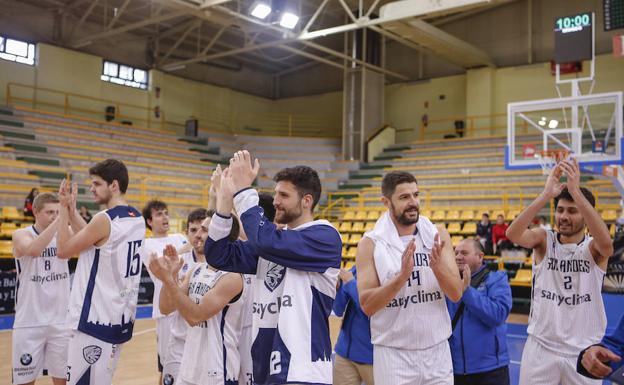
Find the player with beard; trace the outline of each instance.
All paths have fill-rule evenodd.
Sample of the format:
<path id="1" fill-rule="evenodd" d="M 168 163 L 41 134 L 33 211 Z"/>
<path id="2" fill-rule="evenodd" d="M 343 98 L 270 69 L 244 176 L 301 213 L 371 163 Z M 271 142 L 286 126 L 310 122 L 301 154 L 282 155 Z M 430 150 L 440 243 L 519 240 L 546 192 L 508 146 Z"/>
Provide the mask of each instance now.
<path id="1" fill-rule="evenodd" d="M 143 209 L 142 214 L 146 224 L 147 228 L 151 230 L 152 237 L 145 239 L 145 244 L 142 250 L 142 260 L 146 267 L 152 281 L 154 285 L 152 318 L 156 320 L 157 356 L 158 369 L 161 374 L 159 383 L 163 384 L 163 366 L 168 360 L 167 356 L 172 327 L 173 315 L 165 316 L 159 311 L 159 297 L 163 283 L 149 270 L 150 255 L 154 254 L 161 255 L 166 245 L 171 244 L 185 257 L 191 257 L 190 253 L 183 252 L 182 248 L 188 248 L 188 242 L 185 236 L 179 233 L 169 234 L 169 217 L 168 208 L 166 202 L 155 199 L 149 201 Z M 187 265 L 192 259 L 186 261 Z"/>
<path id="2" fill-rule="evenodd" d="M 208 263 L 222 270 L 256 274 L 252 281 L 253 303 L 252 336 L 253 383 L 258 385 L 297 384 L 308 383 L 332 385 L 332 354 L 328 318 L 332 308 L 341 259 L 342 243 L 338 231 L 326 220 L 314 220 L 313 211 L 321 195 L 321 185 L 317 173 L 305 165 L 281 170 L 275 177 L 276 184 L 273 204 L 276 209 L 275 221 L 287 227 L 280 228 L 268 220 L 259 204 L 258 192 L 251 187 L 259 169 L 259 162 L 252 163 L 248 151 L 238 151 L 231 160 L 229 168 L 224 171 L 218 191 L 217 210 L 210 223 L 205 252 Z M 248 240 L 231 242 L 227 239 L 232 223 L 231 213 L 233 206 L 239 214 Z"/>
<path id="3" fill-rule="evenodd" d="M 580 186 L 580 170 L 576 160 L 561 160 L 552 170 L 541 193 L 514 221 L 507 230 L 508 239 L 519 245 L 533 250 L 533 280 L 531 309 L 528 330 L 529 335 L 523 351 L 520 374 L 520 384 L 526 385 L 531 384 L 600 384 L 600 381 L 586 378 L 576 372 L 577 357 L 579 352 L 588 346 L 599 343 L 604 334 L 607 322 L 601 292 L 602 285 L 609 256 L 614 252 L 608 228 L 595 209 L 595 199 L 590 191 Z M 541 228 L 528 229 L 533 218 L 554 198 L 557 231 L 547 231 Z M 565 184 L 559 183 L 560 178 L 565 175 L 568 179 Z M 586 226 L 590 235 L 586 235 Z"/>
<path id="4" fill-rule="evenodd" d="M 371 339 L 374 346 L 373 370 L 375 383 L 399 385 L 416 384 L 453 384 L 453 373 L 451 355 L 447 341 L 451 334 L 451 321 L 446 307 L 445 296 L 456 302 L 461 298 L 463 285 L 454 257 L 449 234 L 443 225 L 433 225 L 428 218 L 419 215 L 419 190 L 415 177 L 408 172 L 394 171 L 385 175 L 382 182 L 382 201 L 388 209 L 380 218 L 372 231 L 366 233 L 358 245 L 356 258 L 359 297 L 362 311 L 370 317 Z"/>
<path id="5" fill-rule="evenodd" d="M 111 384 L 114 371 L 120 355 L 122 344 L 131 339 L 136 311 L 139 287 L 141 264 L 140 250 L 145 238 L 145 223 L 141 215 L 134 207 L 128 206 L 125 200 L 129 177 L 127 169 L 123 162 L 113 159 L 107 159 L 90 167 L 91 187 L 95 202 L 105 206 L 107 210 L 97 213 L 88 224 L 74 235 L 70 234 L 68 226 L 71 213 L 70 209 L 77 186 L 71 190 L 63 185 L 59 192 L 60 208 L 57 241 L 57 255 L 66 258 L 80 253 L 74 276 L 69 302 L 68 323 L 73 332 L 69 345 L 67 380 L 69 384 Z"/>

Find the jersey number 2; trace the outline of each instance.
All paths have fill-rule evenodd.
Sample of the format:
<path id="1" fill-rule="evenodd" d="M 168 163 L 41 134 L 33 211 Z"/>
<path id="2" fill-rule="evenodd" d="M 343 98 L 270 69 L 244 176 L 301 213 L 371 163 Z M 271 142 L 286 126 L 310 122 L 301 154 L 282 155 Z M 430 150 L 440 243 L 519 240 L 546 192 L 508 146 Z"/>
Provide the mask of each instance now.
<path id="1" fill-rule="evenodd" d="M 279 351 L 273 351 L 272 353 L 271 351 L 270 362 L 270 375 L 272 375 L 277 374 L 281 372 L 281 355 Z"/>
<path id="2" fill-rule="evenodd" d="M 128 242 L 128 247 L 127 262 L 125 278 L 139 274 L 140 270 L 140 256 L 137 250 L 141 247 L 142 240 L 137 240 Z"/>

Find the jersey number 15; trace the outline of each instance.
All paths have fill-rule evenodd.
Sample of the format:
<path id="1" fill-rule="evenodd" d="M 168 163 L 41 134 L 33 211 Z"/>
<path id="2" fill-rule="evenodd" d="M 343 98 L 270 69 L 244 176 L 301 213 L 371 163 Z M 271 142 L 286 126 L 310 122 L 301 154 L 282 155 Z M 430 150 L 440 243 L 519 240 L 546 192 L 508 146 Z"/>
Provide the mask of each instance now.
<path id="1" fill-rule="evenodd" d="M 128 242 L 128 247 L 127 262 L 125 278 L 132 276 L 136 276 L 140 271 L 140 256 L 138 250 L 142 244 L 142 240 L 137 240 Z"/>

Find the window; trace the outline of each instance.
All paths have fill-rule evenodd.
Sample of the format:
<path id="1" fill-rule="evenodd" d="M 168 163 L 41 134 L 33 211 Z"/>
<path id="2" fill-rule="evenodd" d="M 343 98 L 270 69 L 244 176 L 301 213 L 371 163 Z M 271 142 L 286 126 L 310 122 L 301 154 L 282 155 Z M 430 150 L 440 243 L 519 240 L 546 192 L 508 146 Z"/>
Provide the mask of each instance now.
<path id="1" fill-rule="evenodd" d="M 0 58 L 3 59 L 16 62 L 30 65 L 34 65 L 35 53 L 35 45 L 25 42 L 0 36 Z"/>
<path id="2" fill-rule="evenodd" d="M 102 71 L 101 80 L 113 83 L 141 89 L 147 89 L 147 72 L 141 69 L 137 69 L 129 66 L 108 61 L 104 61 L 103 69 Z"/>

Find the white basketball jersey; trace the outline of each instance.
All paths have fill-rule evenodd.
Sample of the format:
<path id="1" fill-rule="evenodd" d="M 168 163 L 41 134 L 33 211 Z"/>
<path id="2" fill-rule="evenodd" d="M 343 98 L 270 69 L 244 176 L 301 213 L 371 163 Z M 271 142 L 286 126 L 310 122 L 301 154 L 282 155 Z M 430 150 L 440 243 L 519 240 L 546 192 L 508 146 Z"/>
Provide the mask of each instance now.
<path id="1" fill-rule="evenodd" d="M 546 253 L 543 260 L 538 264 L 533 263 L 533 283 L 531 309 L 528 329 L 528 333 L 534 337 L 546 348 L 562 354 L 577 356 L 580 351 L 591 345 L 599 343 L 604 334 L 607 323 L 601 290 L 605 273 L 596 264 L 589 248 L 592 238 L 587 236 L 578 244 L 560 244 L 556 232 L 548 231 Z"/>
<path id="2" fill-rule="evenodd" d="M 242 311 L 246 293 L 243 289 L 241 296 L 224 308 L 219 313 L 195 326 L 188 329 L 182 362 L 180 367 L 179 374 L 184 381 L 195 384 L 208 385 L 220 385 L 232 383 L 238 383 L 238 378 L 240 367 L 240 360 L 238 352 L 238 345 L 242 328 Z M 228 274 L 237 274 L 210 269 L 206 263 L 198 263 L 194 268 L 188 287 L 188 295 L 194 302 L 199 304 L 206 293 L 214 287 L 221 278 Z"/>
<path id="3" fill-rule="evenodd" d="M 165 246 L 169 244 L 173 245 L 176 249 L 180 249 L 184 244 L 189 243 L 183 234 L 176 233 L 160 238 L 146 238 L 141 254 L 142 260 L 154 285 L 154 290 L 152 302 L 153 306 L 152 317 L 153 319 L 164 317 L 159 308 L 159 300 L 162 283 L 158 278 L 153 275 L 149 268 L 149 262 L 152 253 L 156 253 L 158 256 L 162 256 Z M 181 257 L 186 258 L 191 254 L 190 253 L 186 253 Z"/>
<path id="4" fill-rule="evenodd" d="M 14 328 L 43 326 L 64 323 L 67 315 L 70 289 L 70 279 L 68 261 L 57 257 L 56 234 L 39 256 L 25 256 L 15 259 L 17 274 L 15 305 L 15 315 Z M 30 232 L 34 238 L 39 236 L 33 225 L 25 230 Z"/>
<path id="5" fill-rule="evenodd" d="M 77 264 L 71 293 L 69 318 L 70 327 L 108 343 L 115 344 L 126 342 L 132 337 L 139 287 L 141 264 L 140 249 L 145 239 L 145 223 L 139 212 L 131 206 L 117 206 L 96 215 L 105 215 L 110 222 L 110 232 L 108 240 L 100 247 L 93 246 L 81 253 Z"/>
<path id="6" fill-rule="evenodd" d="M 445 300 L 445 296 L 440 287 L 435 275 L 429 266 L 429 261 L 431 250 L 425 247 L 419 234 L 401 237 L 405 247 L 413 237 L 415 240 L 414 267 L 410 277 L 396 295 L 389 303 L 370 318 L 371 330 L 371 342 L 375 345 L 382 345 L 388 347 L 413 350 L 426 349 L 448 339 L 451 334 L 451 324 Z M 374 256 L 374 262 L 377 267 L 377 271 L 387 271 L 388 261 Z M 383 285 L 391 278 L 379 276 L 380 284 Z M 380 242 L 376 243 L 375 247 L 381 246 Z M 396 255 L 397 259 L 402 255 Z"/>
<path id="7" fill-rule="evenodd" d="M 253 295 L 252 282 L 256 275 L 250 274 L 244 274 L 243 277 L 244 289 L 246 292 L 245 298 L 245 302 L 243 308 L 243 327 L 251 327 L 253 322 Z"/>

